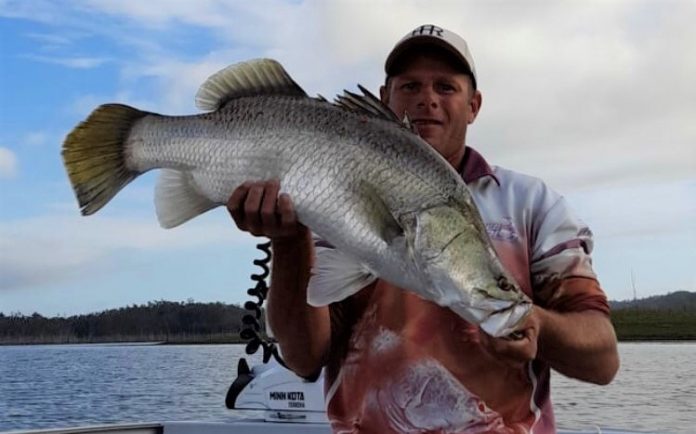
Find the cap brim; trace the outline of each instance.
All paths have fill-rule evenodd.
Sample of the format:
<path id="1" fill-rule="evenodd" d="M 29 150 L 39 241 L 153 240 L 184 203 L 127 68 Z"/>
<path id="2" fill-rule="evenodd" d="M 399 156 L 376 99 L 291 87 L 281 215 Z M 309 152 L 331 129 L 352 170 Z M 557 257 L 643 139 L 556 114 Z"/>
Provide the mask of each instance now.
<path id="1" fill-rule="evenodd" d="M 432 46 L 441 48 L 453 55 L 455 59 L 465 67 L 464 72 L 472 76 L 475 82 L 475 78 L 471 66 L 467 60 L 455 47 L 439 38 L 424 35 L 410 38 L 397 45 L 389 54 L 385 62 L 385 73 L 389 76 L 393 75 L 394 66 L 398 64 L 399 58 L 405 53 L 417 47 Z"/>

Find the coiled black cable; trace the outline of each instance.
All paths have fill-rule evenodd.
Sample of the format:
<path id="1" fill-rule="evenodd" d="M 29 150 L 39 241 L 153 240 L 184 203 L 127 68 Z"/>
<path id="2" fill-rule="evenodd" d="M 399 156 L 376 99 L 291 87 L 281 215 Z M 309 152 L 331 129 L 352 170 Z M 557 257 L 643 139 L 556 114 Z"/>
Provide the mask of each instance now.
<path id="1" fill-rule="evenodd" d="M 257 283 L 254 287 L 247 290 L 247 294 L 251 296 L 256 297 L 256 301 L 252 300 L 248 301 L 244 304 L 244 308 L 252 313 L 246 315 L 241 319 L 245 327 L 240 333 L 240 337 L 248 342 L 245 350 L 248 355 L 254 354 L 258 351 L 259 347 L 263 348 L 263 363 L 267 363 L 272 356 L 278 363 L 287 368 L 287 366 L 282 359 L 274 342 L 267 340 L 260 334 L 262 317 L 262 310 L 263 304 L 267 297 L 268 291 L 267 279 L 270 274 L 270 269 L 269 264 L 272 258 L 271 245 L 270 241 L 265 243 L 257 244 L 256 248 L 266 254 L 265 258 L 257 259 L 253 260 L 254 265 L 261 267 L 262 271 L 260 274 L 251 274 L 251 280 Z"/>

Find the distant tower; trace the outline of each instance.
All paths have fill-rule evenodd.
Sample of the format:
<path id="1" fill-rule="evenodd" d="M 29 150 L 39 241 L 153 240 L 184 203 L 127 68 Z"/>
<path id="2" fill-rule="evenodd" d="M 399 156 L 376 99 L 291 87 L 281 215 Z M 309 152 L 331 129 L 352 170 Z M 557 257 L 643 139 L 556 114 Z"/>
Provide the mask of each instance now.
<path id="1" fill-rule="evenodd" d="M 634 301 L 637 300 L 637 292 L 635 282 L 635 276 L 634 271 L 631 267 L 631 281 L 633 293 L 633 299 Z"/>

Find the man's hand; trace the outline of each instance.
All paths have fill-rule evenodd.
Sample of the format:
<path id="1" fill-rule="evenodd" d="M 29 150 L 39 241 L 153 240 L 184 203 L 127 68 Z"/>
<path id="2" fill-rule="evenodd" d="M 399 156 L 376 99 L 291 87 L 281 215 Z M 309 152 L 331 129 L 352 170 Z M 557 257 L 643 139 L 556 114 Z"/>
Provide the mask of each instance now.
<path id="1" fill-rule="evenodd" d="M 258 182 L 246 182 L 239 187 L 235 189 L 227 203 L 227 208 L 235 223 L 239 229 L 257 236 L 264 236 L 274 240 L 297 237 L 306 235 L 308 229 L 298 222 L 293 203 L 289 195 L 285 193 L 279 195 L 280 183 L 277 179 Z"/>
<path id="2" fill-rule="evenodd" d="M 515 331 L 513 335 L 497 338 L 490 336 L 479 328 L 479 339 L 484 348 L 497 359 L 516 367 L 521 367 L 526 363 L 536 358 L 538 350 L 538 341 L 541 323 L 538 312 L 539 307 L 533 306 L 530 313 L 520 328 Z"/>
<path id="3" fill-rule="evenodd" d="M 494 338 L 479 329 L 480 342 L 487 351 L 498 359 L 513 366 L 522 367 L 525 363 L 535 359 L 540 359 L 549 363 L 553 369 L 569 377 L 597 384 L 608 384 L 614 377 L 619 367 L 619 361 L 614 330 L 609 318 L 602 312 L 592 310 L 562 313 L 544 309 L 538 306 L 533 306 L 532 310 L 520 329 L 515 332 L 515 336 L 520 335 L 519 339 L 508 337 Z"/>

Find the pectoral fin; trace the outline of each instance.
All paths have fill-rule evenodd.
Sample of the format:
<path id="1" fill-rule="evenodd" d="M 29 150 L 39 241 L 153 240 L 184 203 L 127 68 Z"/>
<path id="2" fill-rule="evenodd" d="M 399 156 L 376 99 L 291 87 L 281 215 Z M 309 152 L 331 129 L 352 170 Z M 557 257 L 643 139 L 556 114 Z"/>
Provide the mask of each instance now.
<path id="1" fill-rule="evenodd" d="M 316 258 L 308 288 L 308 304 L 315 306 L 322 306 L 342 300 L 356 293 L 370 284 L 378 277 L 364 264 L 336 249 L 324 247 L 315 247 Z"/>

